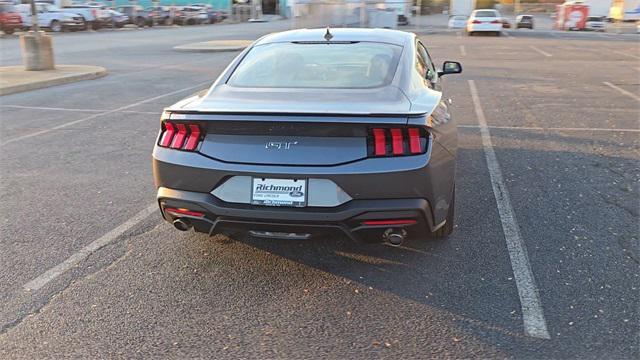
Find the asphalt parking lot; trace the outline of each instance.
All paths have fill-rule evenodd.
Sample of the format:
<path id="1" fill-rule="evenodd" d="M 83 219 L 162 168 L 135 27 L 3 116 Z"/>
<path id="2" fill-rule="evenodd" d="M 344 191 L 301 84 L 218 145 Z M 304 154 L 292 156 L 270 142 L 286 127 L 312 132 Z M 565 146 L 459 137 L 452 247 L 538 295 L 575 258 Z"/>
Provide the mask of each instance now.
<path id="1" fill-rule="evenodd" d="M 254 39 L 265 33 L 286 29 L 288 23 L 276 22 L 206 28 L 192 27 L 139 31 L 62 34 L 55 39 L 57 63 L 106 66 L 110 74 L 104 78 L 0 97 L 0 214 L 0 358 L 191 357 L 242 358 L 579 358 L 638 359 L 640 261 L 639 257 L 640 53 L 636 36 L 511 31 L 500 37 L 468 37 L 454 31 L 433 31 L 421 35 L 435 61 L 458 60 L 464 65 L 463 75 L 446 77 L 446 96 L 452 100 L 459 127 L 456 230 L 447 241 L 412 241 L 401 247 L 356 244 L 345 238 L 319 238 L 302 242 L 246 238 L 230 239 L 175 231 L 155 210 L 150 156 L 163 107 L 205 88 L 236 54 L 232 53 L 180 53 L 171 48 L 184 43 L 217 39 Z M 0 66 L 20 63 L 17 38 L 0 39 Z"/>

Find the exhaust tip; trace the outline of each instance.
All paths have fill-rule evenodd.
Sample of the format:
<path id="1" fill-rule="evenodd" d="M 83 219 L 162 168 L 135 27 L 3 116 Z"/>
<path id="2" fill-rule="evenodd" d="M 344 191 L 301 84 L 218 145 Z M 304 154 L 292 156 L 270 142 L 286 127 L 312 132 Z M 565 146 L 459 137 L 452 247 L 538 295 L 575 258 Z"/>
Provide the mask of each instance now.
<path id="1" fill-rule="evenodd" d="M 389 228 L 391 229 L 387 229 L 383 235 L 383 239 L 391 245 L 396 247 L 401 245 L 404 241 L 407 234 L 407 232 L 403 229 L 395 229 Z"/>
<path id="2" fill-rule="evenodd" d="M 188 220 L 180 219 L 180 218 L 173 221 L 173 225 L 177 230 L 182 231 L 187 231 L 191 228 L 191 224 L 190 223 Z"/>

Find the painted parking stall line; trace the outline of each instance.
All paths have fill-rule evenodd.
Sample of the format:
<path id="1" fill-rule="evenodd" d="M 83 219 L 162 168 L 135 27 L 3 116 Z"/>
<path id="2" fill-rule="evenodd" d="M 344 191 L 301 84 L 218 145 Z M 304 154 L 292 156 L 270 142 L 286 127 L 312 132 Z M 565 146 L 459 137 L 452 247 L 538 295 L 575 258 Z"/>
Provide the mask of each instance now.
<path id="1" fill-rule="evenodd" d="M 609 82 L 603 82 L 603 84 L 617 91 L 622 94 L 627 96 L 638 101 L 640 101 L 640 96 L 637 95 L 632 93 Z"/>
<path id="2" fill-rule="evenodd" d="M 532 45 L 528 46 L 533 50 L 547 57 L 552 57 L 552 54 L 551 54 L 536 47 Z"/>
<path id="3" fill-rule="evenodd" d="M 28 291 L 33 291 L 38 290 L 70 269 L 88 257 L 93 253 L 101 248 L 114 241 L 127 231 L 145 219 L 150 215 L 158 210 L 158 205 L 153 203 L 141 211 L 125 222 L 89 244 L 78 251 L 61 263 L 51 268 L 27 283 L 22 287 Z"/>
<path id="4" fill-rule="evenodd" d="M 20 136 L 10 139 L 0 143 L 0 146 L 34 137 L 37 136 L 42 135 L 61 129 L 97 118 L 103 116 L 119 112 L 150 102 L 169 96 L 198 88 L 202 88 L 205 84 L 209 84 L 213 81 L 207 81 L 199 84 L 160 95 L 133 103 L 114 109 L 94 114 L 80 119 L 65 123 L 56 126 Z"/>
<path id="5" fill-rule="evenodd" d="M 640 133 L 640 129 L 618 128 L 591 128 L 569 127 L 538 127 L 516 126 L 488 126 L 489 129 L 519 130 L 542 131 L 558 131 L 581 132 L 623 132 Z M 458 128 L 465 128 L 480 129 L 482 126 L 474 125 L 458 125 Z"/>
<path id="6" fill-rule="evenodd" d="M 635 55 L 627 53 L 621 51 L 613 50 L 609 50 L 613 53 L 614 53 L 625 56 L 636 59 L 640 59 L 640 56 Z"/>
<path id="7" fill-rule="evenodd" d="M 464 45 L 461 45 L 459 46 L 460 50 L 461 56 L 466 56 L 466 50 Z"/>
<path id="8" fill-rule="evenodd" d="M 550 339 L 535 279 L 530 264 L 525 244 L 522 238 L 515 214 L 510 202 L 510 197 L 503 179 L 500 166 L 493 148 L 489 129 L 482 109 L 474 80 L 468 80 L 472 98 L 480 129 L 481 137 L 492 186 L 503 230 L 520 300 L 522 311 L 525 333 L 529 336 L 544 339 Z"/>

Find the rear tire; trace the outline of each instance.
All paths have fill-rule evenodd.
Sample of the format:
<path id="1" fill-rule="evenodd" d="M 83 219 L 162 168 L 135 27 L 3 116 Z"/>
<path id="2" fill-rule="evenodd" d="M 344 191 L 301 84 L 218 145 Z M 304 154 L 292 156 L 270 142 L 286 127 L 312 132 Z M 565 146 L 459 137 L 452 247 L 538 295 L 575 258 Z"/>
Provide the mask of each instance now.
<path id="1" fill-rule="evenodd" d="M 140 28 L 143 28 L 145 25 L 145 19 L 141 17 L 137 17 L 135 21 L 136 26 Z"/>
<path id="2" fill-rule="evenodd" d="M 472 32 L 468 32 L 468 34 L 467 32 L 468 36 L 472 36 L 475 34 Z"/>
<path id="3" fill-rule="evenodd" d="M 453 191 L 449 208 L 447 215 L 445 224 L 443 225 L 436 231 L 431 233 L 432 237 L 438 239 L 445 238 L 449 236 L 453 232 L 455 224 L 455 185 Z"/>
<path id="4" fill-rule="evenodd" d="M 60 32 L 62 29 L 62 27 L 59 21 L 57 20 L 53 20 L 50 24 L 50 26 L 49 27 L 52 32 Z"/>
<path id="5" fill-rule="evenodd" d="M 14 28 L 6 28 L 8 29 L 3 29 L 3 31 L 6 35 L 10 35 L 14 33 Z"/>

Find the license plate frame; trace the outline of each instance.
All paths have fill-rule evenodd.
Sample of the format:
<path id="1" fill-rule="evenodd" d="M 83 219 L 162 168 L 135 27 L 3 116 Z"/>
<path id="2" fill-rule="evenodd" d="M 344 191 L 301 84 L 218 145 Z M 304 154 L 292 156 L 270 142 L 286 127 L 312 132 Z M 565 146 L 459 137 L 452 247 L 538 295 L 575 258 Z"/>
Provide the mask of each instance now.
<path id="1" fill-rule="evenodd" d="M 307 206 L 308 192 L 308 183 L 307 179 L 290 179 L 253 177 L 251 188 L 251 205 L 278 207 L 294 207 L 299 208 Z"/>

